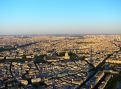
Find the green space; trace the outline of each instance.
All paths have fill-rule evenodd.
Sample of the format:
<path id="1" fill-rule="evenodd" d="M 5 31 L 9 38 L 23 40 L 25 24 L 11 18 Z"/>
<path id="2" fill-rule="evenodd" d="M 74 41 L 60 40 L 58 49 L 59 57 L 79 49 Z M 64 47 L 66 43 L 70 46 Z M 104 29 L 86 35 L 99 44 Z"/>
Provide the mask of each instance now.
<path id="1" fill-rule="evenodd" d="M 121 79 L 121 75 L 114 75 L 114 77 L 110 79 L 106 87 L 104 88 L 107 89 L 120 89 L 116 87 L 118 83 L 119 84 L 120 84 L 119 86 L 121 87 Z"/>

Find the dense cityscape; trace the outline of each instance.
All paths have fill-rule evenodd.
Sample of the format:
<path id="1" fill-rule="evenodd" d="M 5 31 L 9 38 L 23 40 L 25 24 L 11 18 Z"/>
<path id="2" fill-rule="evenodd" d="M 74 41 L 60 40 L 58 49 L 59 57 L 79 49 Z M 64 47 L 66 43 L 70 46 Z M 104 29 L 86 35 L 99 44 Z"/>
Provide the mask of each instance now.
<path id="1" fill-rule="evenodd" d="M 120 82 L 121 77 L 120 72 L 121 74 L 121 35 L 32 35 L 34 36 L 28 35 L 20 35 L 16 36 L 8 35 L 3 35 L 5 36 L 0 36 L 0 89 L 121 89 L 121 80 Z"/>
<path id="2" fill-rule="evenodd" d="M 121 89 L 121 0 L 0 0 L 0 89 Z"/>

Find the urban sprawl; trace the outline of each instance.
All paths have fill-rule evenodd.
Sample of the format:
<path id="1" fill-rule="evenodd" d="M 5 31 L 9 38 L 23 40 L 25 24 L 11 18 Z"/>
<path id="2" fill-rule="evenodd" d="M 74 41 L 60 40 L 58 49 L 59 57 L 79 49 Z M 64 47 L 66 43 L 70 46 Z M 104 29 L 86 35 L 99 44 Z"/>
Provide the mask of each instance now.
<path id="1" fill-rule="evenodd" d="M 113 80 L 120 76 L 121 70 L 121 35 L 68 35 L 64 36 L 62 35 L 56 36 L 52 35 L 32 36 L 22 36 L 18 35 L 20 36 L 0 36 L 0 89 L 111 89 L 110 87 Z M 119 82 L 119 85 L 115 86 L 112 83 L 112 88 L 115 87 L 121 86 Z M 118 82 L 120 81 L 115 81 Z M 118 89 L 120 88 L 115 88 Z"/>

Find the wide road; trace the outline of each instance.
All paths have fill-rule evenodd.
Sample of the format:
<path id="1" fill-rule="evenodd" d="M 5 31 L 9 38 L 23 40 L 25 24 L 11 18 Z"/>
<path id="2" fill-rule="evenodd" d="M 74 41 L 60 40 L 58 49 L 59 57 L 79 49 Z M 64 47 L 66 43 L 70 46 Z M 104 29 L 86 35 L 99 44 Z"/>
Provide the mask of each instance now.
<path id="1" fill-rule="evenodd" d="M 95 70 L 91 76 L 90 76 L 82 83 L 76 88 L 74 89 L 81 89 L 89 80 L 95 76 L 95 75 L 99 70 L 105 63 L 105 61 L 111 57 L 114 53 L 118 53 L 120 50 L 116 51 L 115 51 L 112 53 L 107 55 L 105 59 L 104 57 L 104 60 L 98 65 L 97 66 L 95 69 Z"/>

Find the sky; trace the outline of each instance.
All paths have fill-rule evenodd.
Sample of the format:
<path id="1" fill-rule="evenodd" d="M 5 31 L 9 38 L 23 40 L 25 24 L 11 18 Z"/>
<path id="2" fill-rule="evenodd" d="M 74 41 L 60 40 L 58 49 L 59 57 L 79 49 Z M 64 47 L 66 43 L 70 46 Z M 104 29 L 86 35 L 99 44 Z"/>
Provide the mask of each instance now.
<path id="1" fill-rule="evenodd" d="M 0 0 L 0 34 L 121 34 L 121 0 Z"/>

